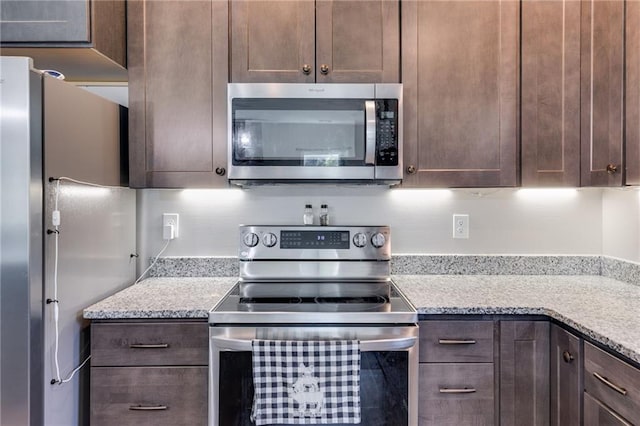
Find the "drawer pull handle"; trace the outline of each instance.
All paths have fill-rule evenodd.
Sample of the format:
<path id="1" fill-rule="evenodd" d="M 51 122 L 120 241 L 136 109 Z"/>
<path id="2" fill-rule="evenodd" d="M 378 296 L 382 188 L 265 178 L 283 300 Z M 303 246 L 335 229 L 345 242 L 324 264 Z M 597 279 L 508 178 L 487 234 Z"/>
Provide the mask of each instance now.
<path id="1" fill-rule="evenodd" d="M 144 406 L 142 405 L 133 405 L 129 407 L 129 410 L 138 411 L 160 411 L 167 410 L 169 406 L 161 405 Z"/>
<path id="2" fill-rule="evenodd" d="M 440 393 L 451 394 L 458 394 L 475 393 L 477 389 L 473 388 L 440 388 L 439 391 Z"/>
<path id="3" fill-rule="evenodd" d="M 169 344 L 164 343 L 166 344 L 130 344 L 129 347 L 133 349 L 161 349 L 168 348 Z"/>
<path id="4" fill-rule="evenodd" d="M 459 345 L 476 344 L 476 340 L 468 339 L 439 339 L 439 344 L 444 345 Z"/>
<path id="5" fill-rule="evenodd" d="M 593 375 L 594 377 L 603 383 L 607 386 L 619 393 L 625 396 L 626 396 L 627 392 L 624 388 L 618 386 L 596 372 L 594 372 Z"/>

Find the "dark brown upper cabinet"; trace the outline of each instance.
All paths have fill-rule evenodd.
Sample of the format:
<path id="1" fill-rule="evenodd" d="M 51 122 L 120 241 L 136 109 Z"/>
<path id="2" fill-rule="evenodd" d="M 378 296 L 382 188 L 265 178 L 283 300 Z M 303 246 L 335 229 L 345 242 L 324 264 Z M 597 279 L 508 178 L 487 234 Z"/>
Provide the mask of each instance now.
<path id="1" fill-rule="evenodd" d="M 624 174 L 623 154 L 624 74 L 625 1 L 619 0 L 604 1 L 598 0 L 583 0 L 581 4 L 582 8 L 581 53 L 581 186 L 619 186 L 623 184 Z"/>
<path id="2" fill-rule="evenodd" d="M 425 187 L 505 187 L 518 185 L 518 136 L 520 21 L 520 3 L 512 1 L 439 1 L 406 1 L 402 3 L 402 79 L 404 87 L 404 163 L 406 168 L 403 185 Z"/>
<path id="3" fill-rule="evenodd" d="M 581 2 L 572 0 L 523 0 L 522 5 L 522 90 L 521 117 L 522 186 L 580 186 L 580 76 Z"/>
<path id="4" fill-rule="evenodd" d="M 129 1 L 128 6 L 129 118 L 130 152 L 130 186 L 175 188 L 190 187 L 223 187 L 227 185 L 225 173 L 226 163 L 226 90 L 228 78 L 228 6 L 226 2 L 206 0 L 171 0 L 161 1 L 149 0 L 145 1 Z"/>
<path id="5" fill-rule="evenodd" d="M 637 89 L 640 82 L 640 8 L 637 2 L 586 0 L 578 1 L 564 0 L 523 0 L 522 13 L 522 186 L 619 186 L 625 184 L 640 184 L 640 93 Z"/>
<path id="6" fill-rule="evenodd" d="M 298 83 L 362 83 L 399 82 L 400 41 L 399 1 L 393 0 L 317 0 L 276 1 L 254 0 L 232 0 L 230 4 L 230 44 L 231 82 Z"/>
<path id="7" fill-rule="evenodd" d="M 0 11 L 0 44 L 3 56 L 26 56 L 34 58 L 34 66 L 39 69 L 52 69 L 63 73 L 67 80 L 88 82 L 127 81 L 126 58 L 126 0 L 2 0 Z"/>

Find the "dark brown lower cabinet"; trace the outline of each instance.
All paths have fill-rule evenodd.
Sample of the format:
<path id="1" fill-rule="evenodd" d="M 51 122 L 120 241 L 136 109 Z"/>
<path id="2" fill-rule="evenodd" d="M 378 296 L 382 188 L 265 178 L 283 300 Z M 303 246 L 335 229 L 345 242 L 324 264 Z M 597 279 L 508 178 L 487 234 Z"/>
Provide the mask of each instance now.
<path id="1" fill-rule="evenodd" d="M 631 424 L 626 421 L 612 410 L 584 391 L 584 426 L 630 426 Z"/>
<path id="2" fill-rule="evenodd" d="M 149 425 L 160 426 L 191 425 L 206 425 L 208 416 L 207 401 L 207 367 L 96 367 L 91 369 L 92 401 L 91 424 L 103 426 Z"/>
<path id="3" fill-rule="evenodd" d="M 500 321 L 500 425 L 505 426 L 525 426 L 529 425 L 542 426 L 549 424 L 549 323 L 545 321 Z"/>
<path id="4" fill-rule="evenodd" d="M 145 322 L 122 321 L 93 322 L 91 326 L 91 348 L 90 419 L 91 425 L 106 426 L 150 425 L 155 426 L 173 426 L 177 425 L 206 426 L 208 417 L 208 325 L 206 321 L 188 321 L 150 320 Z"/>
<path id="5" fill-rule="evenodd" d="M 555 426 L 579 426 L 581 422 L 583 385 L 582 380 L 582 371 L 583 357 L 581 339 L 556 325 L 551 325 L 550 384 L 550 425 Z"/>
<path id="6" fill-rule="evenodd" d="M 437 426 L 448 425 L 494 425 L 494 363 L 452 363 L 448 364 L 438 363 L 424 363 L 419 365 L 419 424 L 424 426 L 429 425 Z"/>
<path id="7" fill-rule="evenodd" d="M 496 378 L 495 364 L 498 322 L 490 320 L 433 320 L 420 322 L 419 409 L 419 426 L 497 425 L 496 412 Z"/>

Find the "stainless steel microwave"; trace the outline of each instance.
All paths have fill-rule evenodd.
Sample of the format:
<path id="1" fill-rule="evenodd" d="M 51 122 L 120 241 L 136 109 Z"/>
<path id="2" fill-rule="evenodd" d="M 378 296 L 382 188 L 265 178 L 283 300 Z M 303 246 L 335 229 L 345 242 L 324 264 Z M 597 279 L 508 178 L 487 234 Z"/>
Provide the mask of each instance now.
<path id="1" fill-rule="evenodd" d="M 231 83 L 228 87 L 228 177 L 230 182 L 238 184 L 273 183 L 283 182 L 395 184 L 402 180 L 402 84 L 309 84 Z"/>

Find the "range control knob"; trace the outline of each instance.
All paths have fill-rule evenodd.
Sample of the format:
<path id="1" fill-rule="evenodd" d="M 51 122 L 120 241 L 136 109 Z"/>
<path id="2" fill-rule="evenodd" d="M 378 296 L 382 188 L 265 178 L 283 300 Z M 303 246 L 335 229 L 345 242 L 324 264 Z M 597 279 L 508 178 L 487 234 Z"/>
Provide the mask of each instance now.
<path id="1" fill-rule="evenodd" d="M 367 238 L 365 234 L 361 233 L 356 233 L 353 238 L 353 242 L 355 246 L 361 248 L 366 246 L 367 242 Z"/>
<path id="2" fill-rule="evenodd" d="M 275 246 L 277 242 L 277 238 L 275 234 L 271 233 L 265 233 L 263 237 L 263 242 L 264 246 L 269 247 L 271 247 Z"/>
<path id="3" fill-rule="evenodd" d="M 385 236 L 381 233 L 376 233 L 371 237 L 371 241 L 374 247 L 379 248 L 385 245 L 386 240 Z"/>
<path id="4" fill-rule="evenodd" d="M 258 235 L 254 233 L 248 233 L 244 235 L 243 240 L 244 244 L 249 247 L 254 247 L 258 244 L 259 240 Z"/>

